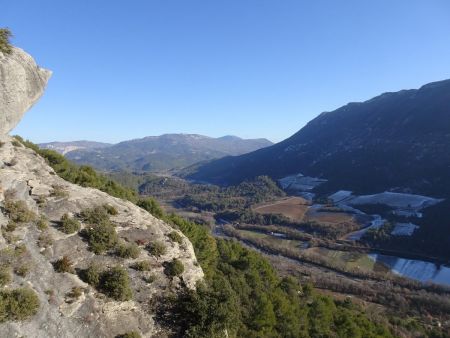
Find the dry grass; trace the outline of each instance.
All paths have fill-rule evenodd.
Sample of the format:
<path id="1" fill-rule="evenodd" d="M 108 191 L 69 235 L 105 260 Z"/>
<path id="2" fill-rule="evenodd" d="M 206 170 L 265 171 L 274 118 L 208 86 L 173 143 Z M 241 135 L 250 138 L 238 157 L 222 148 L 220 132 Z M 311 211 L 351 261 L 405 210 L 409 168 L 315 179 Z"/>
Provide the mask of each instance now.
<path id="1" fill-rule="evenodd" d="M 253 210 L 258 213 L 265 214 L 270 214 L 268 213 L 277 214 L 281 214 L 293 220 L 298 221 L 302 221 L 309 207 L 309 203 L 306 199 L 299 197 L 290 197 L 278 201 L 264 204 L 254 207 Z"/>
<path id="2" fill-rule="evenodd" d="M 355 221 L 353 215 L 341 212 L 318 212 L 312 211 L 314 212 L 308 212 L 306 215 L 307 220 L 310 221 L 314 221 L 320 223 L 336 224 L 347 223 L 354 223 Z"/>

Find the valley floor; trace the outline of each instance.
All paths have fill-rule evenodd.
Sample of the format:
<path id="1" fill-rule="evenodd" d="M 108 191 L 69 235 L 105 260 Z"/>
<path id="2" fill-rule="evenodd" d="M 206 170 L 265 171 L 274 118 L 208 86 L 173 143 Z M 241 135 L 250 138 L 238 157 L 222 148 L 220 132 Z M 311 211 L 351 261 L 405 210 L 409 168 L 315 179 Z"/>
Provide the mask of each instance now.
<path id="1" fill-rule="evenodd" d="M 327 226 L 341 228 L 344 224 L 351 232 L 339 236 L 337 240 L 328 240 L 287 226 L 238 223 L 214 218 L 214 213 L 184 208 L 179 204 L 166 199 L 163 204 L 167 212 L 173 212 L 186 218 L 210 224 L 215 236 L 235 239 L 266 256 L 281 274 L 298 277 L 303 283 L 311 282 L 317 288 L 328 294 L 341 298 L 349 297 L 361 304 L 370 312 L 396 317 L 402 314 L 409 320 L 415 320 L 428 327 L 446 327 L 450 329 L 450 289 L 444 285 L 450 285 L 450 269 L 430 262 L 418 262 L 412 272 L 407 270 L 394 271 L 395 261 L 406 261 L 398 257 L 376 254 L 374 251 L 393 254 L 396 252 L 377 251 L 357 244 L 353 241 L 348 240 L 349 235 L 355 232 L 365 224 L 370 223 L 370 215 L 345 213 L 340 210 L 314 205 L 300 197 L 287 197 L 268 202 L 258 204 L 252 207 L 253 211 L 264 213 L 282 213 L 288 217 L 316 222 Z M 423 258 L 415 255 L 409 258 Z M 402 278 L 401 273 L 410 278 Z M 404 253 L 398 251 L 400 257 Z"/>

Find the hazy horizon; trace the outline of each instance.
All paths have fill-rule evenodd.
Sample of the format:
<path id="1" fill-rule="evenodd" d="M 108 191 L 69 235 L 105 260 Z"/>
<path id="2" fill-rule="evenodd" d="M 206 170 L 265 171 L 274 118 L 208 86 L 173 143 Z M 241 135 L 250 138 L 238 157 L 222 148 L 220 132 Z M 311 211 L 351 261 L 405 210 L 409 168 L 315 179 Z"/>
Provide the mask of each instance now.
<path id="1" fill-rule="evenodd" d="M 62 140 L 57 140 L 45 142 L 39 142 L 40 144 L 60 142 L 62 143 L 71 142 L 93 142 L 104 143 L 115 144 L 127 141 L 129 141 L 141 139 L 149 137 L 160 137 L 166 135 L 195 135 L 213 138 L 232 137 L 236 137 L 240 138 L 244 140 L 249 140 L 250 138 L 245 138 L 241 137 L 237 135 L 232 135 L 230 134 L 218 136 L 213 136 L 196 133 L 169 133 L 171 132 L 157 135 L 148 135 L 141 137 L 133 137 L 135 138 L 121 140 L 117 142 L 108 142 L 100 141 L 93 139 L 84 139 Z M 276 143 L 271 140 L 267 138 L 263 137 L 255 137 L 257 138 L 252 138 L 250 139 L 265 139 L 273 143 Z"/>

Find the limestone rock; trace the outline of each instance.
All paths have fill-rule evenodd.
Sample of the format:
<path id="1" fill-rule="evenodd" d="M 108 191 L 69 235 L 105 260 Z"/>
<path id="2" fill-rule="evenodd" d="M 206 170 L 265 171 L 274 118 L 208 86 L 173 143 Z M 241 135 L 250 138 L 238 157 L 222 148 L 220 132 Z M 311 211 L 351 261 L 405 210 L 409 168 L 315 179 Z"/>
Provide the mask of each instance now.
<path id="1" fill-rule="evenodd" d="M 11 54 L 4 54 L 0 51 L 0 136 L 8 133 L 19 123 L 23 116 L 43 94 L 47 83 L 51 75 L 51 71 L 39 67 L 31 56 L 21 49 L 14 47 Z"/>
<path id="2" fill-rule="evenodd" d="M 6 287 L 13 288 L 26 284 L 36 292 L 40 300 L 39 313 L 26 321 L 0 323 L 0 337 L 90 337 L 114 337 L 125 332 L 137 330 L 145 337 L 165 337 L 168 329 L 156 321 L 153 306 L 161 303 L 166 295 L 180 290 L 185 285 L 191 289 L 204 277 L 203 272 L 197 261 L 192 245 L 188 239 L 180 233 L 183 239 L 180 244 L 171 240 L 169 234 L 175 229 L 130 202 L 115 198 L 101 191 L 72 184 L 57 176 L 44 160 L 32 150 L 12 142 L 12 137 L 3 134 L 3 142 L 0 147 L 0 210 L 4 207 L 5 197 L 23 201 L 37 216 L 48 218 L 49 226 L 47 230 L 38 229 L 33 222 L 19 226 L 12 232 L 4 231 L 8 221 L 7 215 L 0 211 L 0 257 L 19 244 L 26 247 L 26 264 L 30 267 L 27 276 L 14 276 L 14 281 Z M 88 243 L 77 233 L 67 235 L 59 230 L 59 221 L 65 212 L 77 217 L 83 209 L 104 205 L 114 206 L 118 213 L 111 217 L 120 240 L 129 243 L 139 243 L 141 250 L 138 259 L 116 257 L 113 252 L 97 255 L 90 251 Z M 82 281 L 76 274 L 57 273 L 51 263 L 64 256 L 69 257 L 75 270 L 84 269 L 93 263 L 104 268 L 120 265 L 126 269 L 130 276 L 133 300 L 122 302 L 111 299 Z M 170 278 L 165 272 L 165 266 L 174 258 L 180 260 L 185 268 L 180 277 Z M 146 248 L 146 244 L 155 241 L 163 243 L 167 250 L 161 257 L 153 256 Z M 138 271 L 133 268 L 133 263 L 147 260 L 151 266 L 151 271 Z M 78 299 L 71 299 L 67 296 L 74 287 L 83 288 L 83 293 Z M 53 243 L 42 245 L 42 237 L 51 238 Z M 65 193 L 57 195 L 51 193 L 56 186 Z M 81 228 L 90 226 L 81 222 Z"/>

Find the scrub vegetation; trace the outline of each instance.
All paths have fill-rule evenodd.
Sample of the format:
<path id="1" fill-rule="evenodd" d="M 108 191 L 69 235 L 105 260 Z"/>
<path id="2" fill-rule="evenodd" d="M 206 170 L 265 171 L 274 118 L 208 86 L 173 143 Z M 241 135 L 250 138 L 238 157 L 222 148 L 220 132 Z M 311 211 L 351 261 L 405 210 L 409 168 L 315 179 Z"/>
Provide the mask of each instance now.
<path id="1" fill-rule="evenodd" d="M 12 35 L 11 31 L 7 28 L 0 28 L 0 52 L 7 54 L 10 54 L 12 51 L 12 47 L 10 43 L 10 39 L 12 36 Z"/>

